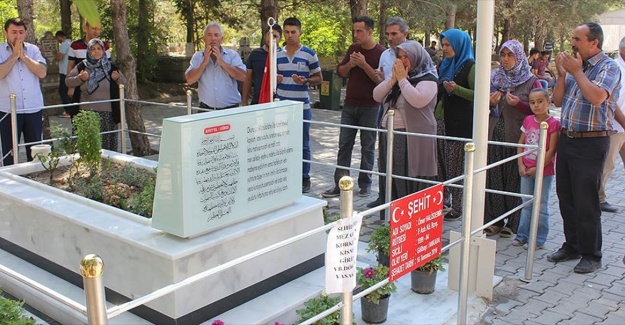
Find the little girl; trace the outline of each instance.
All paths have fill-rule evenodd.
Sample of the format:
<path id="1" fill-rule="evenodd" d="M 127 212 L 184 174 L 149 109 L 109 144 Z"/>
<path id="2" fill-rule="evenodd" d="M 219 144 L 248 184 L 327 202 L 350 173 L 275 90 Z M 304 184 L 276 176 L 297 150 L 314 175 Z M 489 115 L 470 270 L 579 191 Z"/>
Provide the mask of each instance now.
<path id="1" fill-rule="evenodd" d="M 548 230 L 549 207 L 548 200 L 552 183 L 554 178 L 554 167 L 557 143 L 559 138 L 560 122 L 548 113 L 548 108 L 551 102 L 548 92 L 540 87 L 531 91 L 529 95 L 529 103 L 533 114 L 526 117 L 521 128 L 522 133 L 519 140 L 519 144 L 538 145 L 539 141 L 540 125 L 543 121 L 548 123 L 548 127 L 546 144 L 545 163 L 543 175 L 542 188 L 536 245 L 536 249 L 542 249 L 546 241 Z M 533 152 L 518 158 L 519 173 L 521 177 L 520 193 L 532 195 L 534 191 L 537 160 L 537 152 Z M 516 237 L 512 244 L 514 246 L 523 246 L 526 250 L 529 237 L 532 210 L 533 203 L 523 208 L 520 217 L 520 222 Z M 518 153 L 531 150 L 528 148 L 518 148 Z M 524 202 L 528 200 L 524 198 Z"/>

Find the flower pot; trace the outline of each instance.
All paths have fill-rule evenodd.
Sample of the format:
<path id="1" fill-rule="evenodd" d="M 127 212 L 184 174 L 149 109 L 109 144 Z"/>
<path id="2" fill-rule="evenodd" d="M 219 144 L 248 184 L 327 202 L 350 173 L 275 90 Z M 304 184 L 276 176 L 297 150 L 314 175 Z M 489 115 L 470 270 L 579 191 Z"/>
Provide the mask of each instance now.
<path id="1" fill-rule="evenodd" d="M 418 270 L 411 271 L 411 289 L 415 292 L 421 294 L 431 294 L 435 289 L 436 280 L 437 276 L 437 271 L 432 272 L 430 273 Z"/>
<path id="2" fill-rule="evenodd" d="M 389 255 L 380 250 L 379 250 L 377 254 L 377 260 L 379 264 L 384 266 L 389 267 L 390 263 L 390 259 Z"/>
<path id="3" fill-rule="evenodd" d="M 381 298 L 378 304 L 371 302 L 366 296 L 361 299 L 361 312 L 362 320 L 368 323 L 375 324 L 382 323 L 386 321 L 387 317 L 390 295 L 388 295 Z"/>

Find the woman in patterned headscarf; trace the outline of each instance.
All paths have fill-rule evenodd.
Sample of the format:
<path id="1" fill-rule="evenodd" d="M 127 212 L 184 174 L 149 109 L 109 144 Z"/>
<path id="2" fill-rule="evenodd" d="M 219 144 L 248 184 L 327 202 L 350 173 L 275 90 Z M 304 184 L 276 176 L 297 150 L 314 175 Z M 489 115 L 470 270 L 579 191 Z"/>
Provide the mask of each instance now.
<path id="1" fill-rule="evenodd" d="M 386 129 L 389 109 L 395 109 L 393 118 L 394 130 L 415 133 L 436 135 L 436 122 L 434 116 L 434 108 L 436 103 L 437 85 L 438 79 L 436 69 L 427 51 L 417 41 L 407 41 L 397 46 L 396 53 L 397 58 L 393 66 L 391 77 L 376 86 L 373 92 L 374 100 L 384 103 L 384 112 L 381 124 Z M 393 146 L 393 175 L 423 178 L 431 178 L 437 175 L 436 139 L 395 134 Z M 412 181 L 393 179 L 392 200 L 415 192 L 428 186 L 428 184 Z M 386 133 L 380 133 L 379 144 L 380 172 L 386 172 L 386 137 Z M 385 178 L 380 179 L 380 197 L 384 202 L 385 192 Z"/>
<path id="2" fill-rule="evenodd" d="M 532 73 L 521 44 L 515 40 L 509 40 L 502 45 L 500 51 L 500 67 L 491 75 L 491 87 L 490 104 L 500 114 L 495 124 L 492 137 L 493 141 L 517 143 L 521 134 L 521 128 L 524 118 L 532 113 L 529 106 L 528 99 L 529 93 L 532 89 L 541 87 L 540 82 Z M 511 161 L 488 170 L 487 176 L 487 188 L 514 193 L 520 193 L 520 178 L 516 161 Z M 519 205 L 522 201 L 517 197 L 487 193 L 486 199 L 485 224 Z M 503 220 L 485 229 L 486 236 L 491 236 L 499 233 L 501 237 L 508 238 L 512 237 L 518 226 L 519 220 L 519 211 L 509 216 L 506 224 Z M 489 145 L 488 152 L 488 164 L 493 163 L 512 156 L 516 154 L 517 148 L 497 145 Z"/>
<path id="3" fill-rule="evenodd" d="M 88 41 L 87 58 L 75 66 L 66 78 L 66 85 L 71 88 L 80 87 L 80 102 L 86 102 L 107 100 L 119 98 L 118 84 L 122 84 L 126 82 L 124 77 L 118 69 L 114 67 L 105 55 L 104 44 L 100 39 L 95 38 Z M 116 129 L 116 125 L 119 121 L 119 102 L 107 102 L 105 103 L 96 103 L 85 105 L 80 105 L 80 109 L 85 109 L 95 111 L 100 117 L 100 132 L 112 131 Z M 107 150 L 118 151 L 117 133 L 102 134 L 102 148 Z"/>

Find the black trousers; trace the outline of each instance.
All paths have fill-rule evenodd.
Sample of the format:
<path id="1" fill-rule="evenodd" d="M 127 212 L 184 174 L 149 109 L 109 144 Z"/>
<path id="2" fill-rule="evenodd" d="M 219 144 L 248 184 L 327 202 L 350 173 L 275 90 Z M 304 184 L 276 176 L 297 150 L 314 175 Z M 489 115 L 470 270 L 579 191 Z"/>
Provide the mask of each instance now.
<path id="1" fill-rule="evenodd" d="M 17 135 L 19 138 L 22 134 L 25 143 L 40 141 L 42 140 L 43 123 L 42 122 L 42 112 L 41 110 L 35 113 L 25 114 L 17 114 Z M 0 113 L 0 119 L 4 118 L 0 123 L 0 136 L 2 144 L 2 155 L 6 155 L 12 148 L 12 130 L 10 114 L 4 113 Z M 4 166 L 13 165 L 13 155 L 9 153 L 4 160 Z M 27 160 L 32 161 L 33 159 L 29 144 L 26 148 Z"/>
<path id="2" fill-rule="evenodd" d="M 65 83 L 66 75 L 64 74 L 59 74 L 59 93 L 61 100 L 63 104 L 67 104 L 71 103 L 71 99 L 68 94 L 68 88 Z M 64 107 L 65 111 L 69 114 L 69 107 Z"/>
<path id="3" fill-rule="evenodd" d="M 561 132 L 557 149 L 556 172 L 556 189 L 559 201 L 559 205 L 563 221 L 565 241 L 561 248 L 570 253 L 579 253 L 583 257 L 594 260 L 601 260 L 602 241 L 601 214 L 599 199 L 599 190 L 604 163 L 609 146 L 609 137 L 585 138 L 570 138 Z"/>

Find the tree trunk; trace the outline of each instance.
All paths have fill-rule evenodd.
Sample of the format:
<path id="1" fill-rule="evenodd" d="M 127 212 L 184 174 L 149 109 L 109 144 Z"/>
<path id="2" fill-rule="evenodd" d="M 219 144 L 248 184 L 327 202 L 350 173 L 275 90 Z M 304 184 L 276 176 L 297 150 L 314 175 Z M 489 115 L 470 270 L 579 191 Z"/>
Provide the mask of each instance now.
<path id="1" fill-rule="evenodd" d="M 538 17 L 536 21 L 535 27 L 534 40 L 534 47 L 538 49 L 544 49 L 544 44 L 546 36 L 546 30 L 544 26 L 544 19 L 540 17 Z"/>
<path id="2" fill-rule="evenodd" d="M 279 16 L 278 5 L 278 0 L 261 0 L 259 11 L 260 15 L 260 21 L 261 31 L 267 30 L 268 26 L 267 22 L 268 18 L 272 17 L 275 19 L 275 23 L 280 24 L 278 14 Z M 263 31 L 260 45 L 261 47 L 264 43 L 265 33 Z"/>
<path id="3" fill-rule="evenodd" d="M 188 0 L 188 5 L 185 16 L 186 22 L 187 31 L 186 42 L 189 43 L 194 43 L 194 8 L 195 0 Z"/>
<path id="4" fill-rule="evenodd" d="M 351 17 L 353 18 L 357 16 L 360 16 L 367 15 L 367 0 L 350 0 L 350 5 Z"/>
<path id="5" fill-rule="evenodd" d="M 449 7 L 449 11 L 447 16 L 446 25 L 446 30 L 455 27 L 455 23 L 457 7 L 456 4 L 451 4 Z"/>
<path id="6" fill-rule="evenodd" d="M 33 18 L 34 14 L 33 9 L 33 0 L 17 0 L 17 7 L 19 16 L 25 23 L 27 27 L 27 33 L 25 41 L 34 44 L 38 43 L 35 36 L 35 28 Z"/>
<path id="7" fill-rule="evenodd" d="M 61 21 L 61 30 L 66 34 L 67 38 L 71 40 L 72 38 L 72 33 L 71 10 L 71 1 L 69 0 L 59 0 L 60 7 Z"/>
<path id="8" fill-rule="evenodd" d="M 137 48 L 142 50 L 137 51 L 137 62 L 139 62 L 137 69 L 138 74 L 143 82 L 147 80 L 147 68 L 145 64 L 141 64 L 142 62 L 146 62 L 145 58 L 147 53 L 151 51 L 148 40 L 149 38 L 148 32 L 152 29 L 149 18 L 152 13 L 152 9 L 151 0 L 139 0 L 138 24 L 137 37 Z"/>
<path id="9" fill-rule="evenodd" d="M 135 61 L 131 54 L 126 20 L 127 14 L 127 5 L 124 0 L 110 0 L 115 46 L 117 54 L 117 62 L 121 71 L 126 78 L 127 82 L 125 86 L 125 97 L 128 99 L 138 99 L 138 93 L 136 77 L 136 66 Z M 145 133 L 145 125 L 141 113 L 141 109 L 139 105 L 135 103 L 126 103 L 126 118 L 128 125 L 128 129 L 143 133 Z M 150 154 L 150 148 L 147 136 L 142 134 L 130 133 L 130 137 L 133 155 L 138 156 L 145 156 Z"/>
<path id="10" fill-rule="evenodd" d="M 379 27 L 378 26 L 379 34 L 379 44 L 385 44 L 385 24 L 388 17 L 387 16 L 388 4 L 388 0 L 380 0 L 379 17 L 378 23 Z"/>

